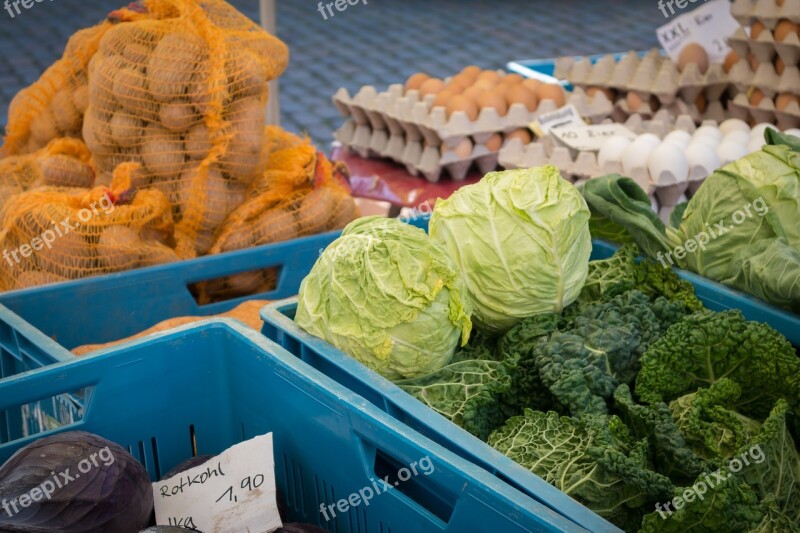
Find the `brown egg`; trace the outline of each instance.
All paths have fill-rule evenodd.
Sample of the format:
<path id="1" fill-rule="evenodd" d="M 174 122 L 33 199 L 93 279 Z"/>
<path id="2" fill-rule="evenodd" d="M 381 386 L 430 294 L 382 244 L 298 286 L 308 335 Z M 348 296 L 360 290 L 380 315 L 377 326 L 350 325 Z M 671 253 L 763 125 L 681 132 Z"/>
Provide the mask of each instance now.
<path id="1" fill-rule="evenodd" d="M 761 103 L 765 96 L 760 89 L 754 88 L 750 94 L 749 101 L 752 106 L 757 106 Z"/>
<path id="2" fill-rule="evenodd" d="M 678 61 L 679 70 L 682 72 L 686 69 L 689 64 L 696 64 L 701 74 L 705 74 L 707 72 L 709 64 L 709 58 L 705 49 L 700 45 L 696 43 L 690 43 L 681 50 Z"/>
<path id="3" fill-rule="evenodd" d="M 494 81 L 489 79 L 483 78 L 485 79 L 479 79 L 474 82 L 473 87 L 479 87 L 480 89 L 486 91 L 491 90 L 498 84 Z"/>
<path id="4" fill-rule="evenodd" d="M 599 93 L 603 93 L 610 102 L 613 102 L 615 98 L 615 91 L 612 89 L 593 86 L 594 87 L 588 87 L 585 91 L 588 97 L 593 98 Z"/>
<path id="5" fill-rule="evenodd" d="M 514 85 L 505 84 L 501 83 L 496 86 L 491 90 L 496 94 L 504 98 L 505 99 L 509 91 Z"/>
<path id="6" fill-rule="evenodd" d="M 458 143 L 455 147 L 451 148 L 448 147 L 444 144 L 441 145 L 441 152 L 444 153 L 450 151 L 454 152 L 458 157 L 460 159 L 464 159 L 469 158 L 472 154 L 473 147 L 473 143 L 469 137 L 465 137 L 463 140 Z"/>
<path id="7" fill-rule="evenodd" d="M 554 100 L 557 107 L 562 107 L 566 101 L 566 97 L 564 89 L 560 85 L 552 84 L 542 84 L 537 88 L 536 95 L 540 103 L 545 100 Z"/>
<path id="8" fill-rule="evenodd" d="M 461 73 L 469 77 L 470 80 L 474 81 L 482 71 L 480 67 L 473 65 L 471 65 L 464 68 Z"/>
<path id="9" fill-rule="evenodd" d="M 748 61 L 752 70 L 755 72 L 758 68 L 759 64 L 759 62 L 756 56 L 751 52 L 748 56 Z"/>
<path id="10" fill-rule="evenodd" d="M 442 80 L 435 78 L 430 78 L 422 83 L 419 89 L 420 93 L 422 97 L 426 96 L 430 94 L 436 94 L 444 90 L 445 86 L 444 82 Z"/>
<path id="11" fill-rule="evenodd" d="M 488 80 L 492 81 L 495 85 L 499 83 L 501 78 L 498 72 L 491 70 L 485 70 L 478 75 L 476 81 L 481 80 Z"/>
<path id="12" fill-rule="evenodd" d="M 775 106 L 777 110 L 782 111 L 789 107 L 793 103 L 800 104 L 800 98 L 796 95 L 789 93 L 782 93 L 777 96 L 775 102 Z"/>
<path id="13" fill-rule="evenodd" d="M 418 90 L 423 83 L 431 77 L 426 74 L 421 72 L 413 74 L 409 77 L 405 84 L 406 91 L 411 90 Z"/>
<path id="14" fill-rule="evenodd" d="M 754 40 L 758 39 L 759 35 L 766 29 L 765 25 L 760 21 L 755 21 L 751 26 L 750 39 Z"/>
<path id="15" fill-rule="evenodd" d="M 454 95 L 447 104 L 446 108 L 448 119 L 454 112 L 465 112 L 469 120 L 473 121 L 477 119 L 478 115 L 478 107 L 475 102 L 463 95 Z"/>
<path id="16" fill-rule="evenodd" d="M 539 80 L 531 78 L 527 79 L 525 79 L 522 83 L 522 84 L 535 92 L 537 91 L 539 86 L 543 83 L 539 81 Z"/>
<path id="17" fill-rule="evenodd" d="M 484 145 L 490 152 L 494 152 L 499 151 L 502 146 L 503 140 L 502 134 L 495 133 L 485 141 Z"/>
<path id="18" fill-rule="evenodd" d="M 464 81 L 462 77 L 462 79 L 452 79 L 447 85 L 445 90 L 449 91 L 454 94 L 459 94 L 463 92 L 468 86 L 469 88 L 469 83 Z"/>
<path id="19" fill-rule="evenodd" d="M 735 65 L 739 62 L 740 58 L 736 52 L 732 50 L 727 55 L 724 61 L 723 67 L 725 72 L 729 73 Z"/>
<path id="20" fill-rule="evenodd" d="M 695 104 L 697 108 L 700 113 L 704 113 L 706 111 L 707 107 L 707 100 L 703 93 L 700 93 L 696 99 Z"/>
<path id="21" fill-rule="evenodd" d="M 774 31 L 774 37 L 776 42 L 782 42 L 789 38 L 790 35 L 794 34 L 800 36 L 800 27 L 798 24 L 794 23 L 789 20 L 781 20 L 777 25 Z"/>
<path id="22" fill-rule="evenodd" d="M 783 60 L 780 56 L 778 56 L 775 62 L 775 68 L 776 72 L 778 75 L 782 75 L 784 73 L 785 69 L 785 64 Z"/>
<path id="23" fill-rule="evenodd" d="M 505 135 L 505 139 L 508 140 L 517 138 L 521 140 L 523 144 L 529 144 L 532 140 L 532 136 L 530 130 L 523 128 L 521 128 L 508 133 Z"/>
<path id="24" fill-rule="evenodd" d="M 628 106 L 629 112 L 636 113 L 644 110 L 642 109 L 645 103 L 649 106 L 651 112 L 655 112 L 658 108 L 658 101 L 656 97 L 652 96 L 647 100 L 635 92 L 632 91 L 627 94 L 626 99 Z"/>
<path id="25" fill-rule="evenodd" d="M 538 100 L 534 91 L 520 83 L 509 88 L 505 96 L 507 104 L 510 106 L 517 103 L 523 104 L 530 113 L 536 110 L 538 106 Z"/>
<path id="26" fill-rule="evenodd" d="M 456 94 L 447 89 L 446 89 L 437 94 L 435 99 L 433 103 L 433 107 L 446 107 L 449 100 Z"/>
<path id="27" fill-rule="evenodd" d="M 524 81 L 524 78 L 520 75 L 516 73 L 512 73 L 506 75 L 501 78 L 500 83 L 501 84 L 511 85 L 520 84 Z"/>
<path id="28" fill-rule="evenodd" d="M 478 106 L 480 109 L 489 108 L 494 108 L 500 116 L 505 116 L 508 110 L 508 106 L 505 99 L 501 96 L 492 91 L 486 91 L 480 95 L 477 101 Z"/>
<path id="29" fill-rule="evenodd" d="M 484 91 L 484 88 L 472 86 L 463 91 L 462 95 L 468 98 L 473 102 L 477 102 L 477 100 Z"/>
<path id="30" fill-rule="evenodd" d="M 457 84 L 461 85 L 465 88 L 469 87 L 473 83 L 474 79 L 467 74 L 463 72 L 451 77 L 451 84 L 457 83 Z"/>

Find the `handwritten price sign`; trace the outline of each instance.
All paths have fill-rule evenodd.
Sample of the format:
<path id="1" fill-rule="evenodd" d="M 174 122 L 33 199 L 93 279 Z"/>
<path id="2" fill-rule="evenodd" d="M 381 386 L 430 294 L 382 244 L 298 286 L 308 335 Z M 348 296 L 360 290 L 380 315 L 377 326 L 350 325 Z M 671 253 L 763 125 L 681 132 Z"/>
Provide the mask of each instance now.
<path id="1" fill-rule="evenodd" d="M 268 533 L 282 526 L 276 503 L 276 491 L 274 474 L 273 442 L 271 433 L 240 443 L 205 463 L 165 480 L 153 484 L 157 524 L 179 526 L 196 529 L 208 533 L 229 533 L 245 531 L 253 533 Z"/>

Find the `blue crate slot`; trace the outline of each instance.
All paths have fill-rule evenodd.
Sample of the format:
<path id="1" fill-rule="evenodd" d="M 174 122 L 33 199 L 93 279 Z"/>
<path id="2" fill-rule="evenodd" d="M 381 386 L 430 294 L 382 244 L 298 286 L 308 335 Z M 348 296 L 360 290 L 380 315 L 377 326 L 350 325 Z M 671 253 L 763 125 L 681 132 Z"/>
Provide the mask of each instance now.
<path id="1" fill-rule="evenodd" d="M 400 423 L 258 334 L 232 320 L 216 319 L 173 330 L 90 357 L 62 363 L 0 382 L 0 411 L 16 410 L 25 404 L 45 401 L 69 391 L 91 388 L 83 420 L 34 436 L 0 441 L 0 462 L 37 437 L 70 430 L 90 431 L 120 444 L 144 464 L 153 480 L 194 454 L 218 454 L 234 444 L 261 434 L 273 432 L 277 486 L 287 501 L 289 520 L 317 524 L 337 532 L 463 532 L 586 531 L 547 507 L 527 498 L 485 472 Z M 427 456 L 433 467 L 391 490 L 326 522 L 319 507 L 342 499 Z"/>

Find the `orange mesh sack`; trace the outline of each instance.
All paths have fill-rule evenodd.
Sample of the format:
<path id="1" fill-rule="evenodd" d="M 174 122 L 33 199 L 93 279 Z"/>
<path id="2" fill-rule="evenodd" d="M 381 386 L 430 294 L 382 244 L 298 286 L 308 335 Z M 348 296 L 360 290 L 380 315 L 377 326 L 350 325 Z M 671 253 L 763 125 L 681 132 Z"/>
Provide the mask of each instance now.
<path id="1" fill-rule="evenodd" d="M 98 49 L 100 40 L 112 25 L 108 20 L 98 25 L 78 32 L 69 39 L 62 58 L 49 67 L 35 83 L 17 93 L 10 105 L 5 141 L 0 154 L 4 156 L 29 154 L 47 145 L 51 140 L 61 137 L 81 137 L 83 116 L 89 104 L 88 62 Z"/>
<path id="2" fill-rule="evenodd" d="M 229 215 L 209 253 L 228 252 L 292 239 L 342 228 L 358 216 L 358 210 L 348 188 L 346 166 L 332 163 L 307 140 L 298 137 L 273 126 L 267 126 L 265 130 L 264 156 L 268 163 L 267 169 L 249 185 L 247 192 L 248 200 Z M 205 302 L 220 298 L 264 292 L 275 288 L 276 272 L 271 269 L 230 276 L 201 287 L 201 301 Z"/>
<path id="3" fill-rule="evenodd" d="M 173 221 L 169 201 L 161 191 L 130 189 L 131 180 L 140 169 L 136 162 L 119 166 L 115 173 L 112 188 L 100 187 L 85 189 L 43 186 L 18 195 L 7 207 L 0 231 L 0 245 L 5 263 L 0 271 L 0 290 L 11 290 L 170 262 L 178 259 L 172 247 Z"/>
<path id="4" fill-rule="evenodd" d="M 268 97 L 267 82 L 281 74 L 288 62 L 288 48 L 225 2 L 218 0 L 144 0 L 149 18 L 119 24 L 106 32 L 89 66 L 90 105 L 83 125 L 83 135 L 94 157 L 101 183 L 105 182 L 118 164 L 132 161 L 142 163 L 142 186 L 155 188 L 165 193 L 175 205 L 176 236 L 179 256 L 187 258 L 206 253 L 213 242 L 213 234 L 236 205 L 236 199 L 243 200 L 244 190 L 265 168 L 262 152 L 266 102 Z"/>
<path id="5" fill-rule="evenodd" d="M 0 159 L 0 221 L 12 196 L 24 192 L 31 188 L 42 186 L 73 187 L 91 188 L 94 182 L 95 174 L 90 162 L 91 155 L 87 147 L 79 139 L 55 139 L 44 148 L 28 155 L 12 156 Z"/>

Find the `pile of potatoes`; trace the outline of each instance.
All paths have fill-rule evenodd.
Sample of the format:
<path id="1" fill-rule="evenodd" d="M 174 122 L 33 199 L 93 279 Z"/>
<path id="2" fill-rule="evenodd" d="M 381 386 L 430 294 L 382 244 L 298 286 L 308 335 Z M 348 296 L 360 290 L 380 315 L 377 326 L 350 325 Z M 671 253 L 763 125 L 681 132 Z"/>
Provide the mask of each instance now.
<path id="1" fill-rule="evenodd" d="M 245 45 L 229 46 L 227 56 L 217 65 L 204 39 L 187 31 L 163 34 L 123 24 L 107 32 L 89 66 L 90 105 L 83 126 L 84 138 L 94 157 L 98 172 L 98 183 L 107 183 L 115 167 L 126 160 L 143 164 L 142 181 L 134 186 L 156 188 L 165 193 L 175 205 L 174 214 L 177 223 L 183 221 L 191 203 L 201 195 L 190 184 L 203 191 L 207 205 L 194 205 L 195 215 L 183 223 L 192 226 L 189 234 L 197 234 L 195 252 L 206 254 L 213 243 L 214 234 L 230 212 L 244 200 L 244 189 L 265 166 L 262 151 L 267 96 L 267 68 L 256 53 Z M 209 160 L 215 146 L 225 148 Z"/>

